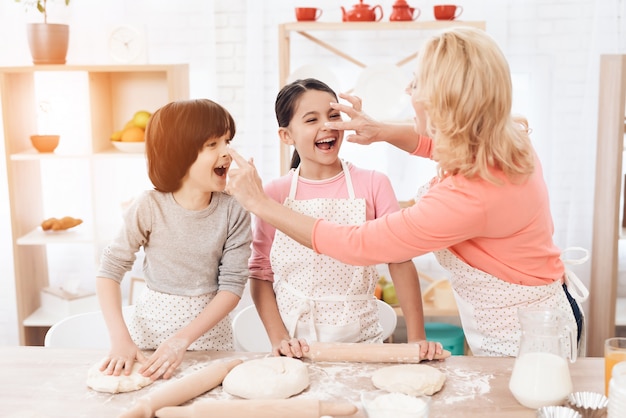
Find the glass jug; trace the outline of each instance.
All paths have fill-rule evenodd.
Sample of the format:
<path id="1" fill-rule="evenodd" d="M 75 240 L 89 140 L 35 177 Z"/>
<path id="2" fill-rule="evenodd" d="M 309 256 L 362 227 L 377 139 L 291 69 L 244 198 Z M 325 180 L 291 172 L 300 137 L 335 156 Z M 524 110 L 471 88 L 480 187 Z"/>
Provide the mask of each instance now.
<path id="1" fill-rule="evenodd" d="M 572 363 L 577 359 L 576 332 L 567 322 L 565 313 L 559 309 L 539 308 L 525 308 L 518 311 L 522 331 L 519 352 L 515 362 L 509 384 L 509 389 L 520 404 L 529 408 L 538 408 L 551 405 L 562 405 L 573 389 L 569 369 L 568 358 Z"/>

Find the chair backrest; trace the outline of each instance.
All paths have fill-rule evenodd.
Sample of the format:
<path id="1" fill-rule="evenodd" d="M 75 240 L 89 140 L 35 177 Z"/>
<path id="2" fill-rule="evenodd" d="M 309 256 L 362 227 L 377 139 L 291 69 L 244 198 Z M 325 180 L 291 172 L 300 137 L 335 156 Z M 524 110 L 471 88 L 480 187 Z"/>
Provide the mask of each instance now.
<path id="1" fill-rule="evenodd" d="M 397 324 L 397 315 L 393 307 L 387 303 L 381 300 L 377 300 L 379 309 L 379 318 L 381 325 L 383 329 L 383 333 L 382 337 L 383 341 L 387 340 L 394 332 L 396 328 Z"/>
<path id="2" fill-rule="evenodd" d="M 234 347 L 236 351 L 261 352 L 271 352 L 271 344 L 263 324 L 254 305 L 249 305 L 237 313 L 233 319 L 232 323 L 234 340 Z M 383 341 L 390 337 L 395 330 L 397 323 L 397 316 L 393 308 L 388 304 L 380 300 L 378 300 L 380 322 L 383 329 Z"/>
<path id="3" fill-rule="evenodd" d="M 106 349 L 110 348 L 110 343 L 108 331 L 101 310 L 92 312 L 82 313 L 67 317 L 52 326 L 46 334 L 44 341 L 44 346 L 52 348 L 76 348 L 99 349 Z M 123 307 L 123 314 L 127 323 L 135 307 L 130 305 Z"/>
<path id="4" fill-rule="evenodd" d="M 271 344 L 268 336 L 254 304 L 244 308 L 235 315 L 232 322 L 234 342 L 234 347 L 236 351 L 258 352 L 271 352 Z"/>

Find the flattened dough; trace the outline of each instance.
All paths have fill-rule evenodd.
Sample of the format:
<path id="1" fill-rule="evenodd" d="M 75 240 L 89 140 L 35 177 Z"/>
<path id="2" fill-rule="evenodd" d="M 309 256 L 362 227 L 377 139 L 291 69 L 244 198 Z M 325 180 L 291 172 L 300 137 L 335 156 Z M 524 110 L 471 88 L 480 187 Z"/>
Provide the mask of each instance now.
<path id="1" fill-rule="evenodd" d="M 100 371 L 99 368 L 102 363 L 98 362 L 89 369 L 87 379 L 87 386 L 98 392 L 116 393 L 136 391 L 154 382 L 148 377 L 142 376 L 138 371 L 142 365 L 138 362 L 135 362 L 130 375 L 123 374 L 118 376 L 108 375 Z"/>
<path id="2" fill-rule="evenodd" d="M 255 359 L 243 362 L 232 369 L 226 376 L 222 384 L 223 390 L 232 395 L 247 399 L 285 399 L 301 392 L 310 385 L 308 366 L 300 360 L 287 357 L 266 357 L 268 358 Z"/>
<path id="3" fill-rule="evenodd" d="M 405 364 L 386 367 L 376 370 L 372 376 L 372 381 L 375 387 L 392 392 L 398 392 L 413 396 L 426 395 L 431 395 L 439 391 L 442 387 L 446 379 L 445 374 L 431 366 L 419 364 Z"/>

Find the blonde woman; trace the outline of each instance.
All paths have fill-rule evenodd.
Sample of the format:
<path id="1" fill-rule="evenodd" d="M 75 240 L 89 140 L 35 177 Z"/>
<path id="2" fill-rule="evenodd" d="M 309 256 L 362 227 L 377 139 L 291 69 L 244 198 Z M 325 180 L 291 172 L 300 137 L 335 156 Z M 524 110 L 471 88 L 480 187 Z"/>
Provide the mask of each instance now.
<path id="1" fill-rule="evenodd" d="M 398 261 L 432 252 L 449 272 L 467 341 L 474 355 L 515 356 L 518 352 L 520 328 L 517 312 L 520 307 L 535 306 L 557 308 L 566 312 L 573 327 L 578 327 L 579 339 L 583 325 L 583 315 L 579 305 L 569 293 L 568 284 L 576 281 L 575 276 L 566 270 L 560 257 L 561 252 L 552 239 L 553 227 L 548 194 L 539 160 L 530 142 L 527 121 L 511 116 L 512 88 L 508 63 L 494 40 L 483 31 L 467 28 L 455 28 L 431 37 L 421 49 L 414 78 L 407 91 L 411 96 L 415 114 L 413 126 L 378 123 L 361 112 L 361 103 L 357 97 L 345 97 L 353 106 L 334 104 L 335 108 L 350 116 L 350 121 L 328 123 L 329 128 L 356 131 L 346 140 L 363 144 L 385 141 L 414 155 L 434 159 L 438 164 L 438 175 L 422 188 L 413 206 L 357 226 L 343 226 L 297 214 L 277 204 L 263 194 L 254 166 L 233 152 L 240 169 L 231 173 L 227 189 L 251 212 L 318 252 L 352 264 L 370 264 Z"/>

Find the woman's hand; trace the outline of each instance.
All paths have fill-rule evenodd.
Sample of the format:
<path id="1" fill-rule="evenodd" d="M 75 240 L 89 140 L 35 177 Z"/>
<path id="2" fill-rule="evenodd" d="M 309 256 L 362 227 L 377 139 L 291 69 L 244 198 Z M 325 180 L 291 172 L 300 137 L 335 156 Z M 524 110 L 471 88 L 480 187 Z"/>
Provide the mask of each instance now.
<path id="1" fill-rule="evenodd" d="M 126 343 L 113 345 L 107 357 L 102 362 L 99 370 L 108 375 L 120 376 L 123 371 L 126 376 L 130 374 L 135 361 L 142 363 L 146 362 L 146 358 L 136 345 L 131 341 L 130 343 Z"/>
<path id="2" fill-rule="evenodd" d="M 228 172 L 228 182 L 225 191 L 236 198 L 243 207 L 247 210 L 254 213 L 252 209 L 255 203 L 266 197 L 263 188 L 261 179 L 254 165 L 253 159 L 247 161 L 238 153 L 234 149 L 229 149 L 230 154 L 238 168 L 231 167 Z"/>
<path id="3" fill-rule="evenodd" d="M 146 377 L 150 377 L 153 381 L 161 377 L 168 379 L 172 376 L 177 367 L 181 364 L 186 350 L 189 345 L 185 340 L 176 337 L 172 337 L 162 343 L 158 348 L 143 364 L 139 372 Z"/>
<path id="4" fill-rule="evenodd" d="M 309 347 L 307 342 L 303 339 L 292 338 L 290 339 L 284 339 L 280 341 L 279 345 L 273 347 L 272 351 L 273 355 L 278 356 L 284 356 L 289 357 L 302 358 L 305 352 L 309 352 Z"/>
<path id="5" fill-rule="evenodd" d="M 345 137 L 347 141 L 364 145 L 368 145 L 374 142 L 381 141 L 381 124 L 373 119 L 362 111 L 362 103 L 360 98 L 352 95 L 340 94 L 339 96 L 349 102 L 350 106 L 338 103 L 331 103 L 332 108 L 340 111 L 350 117 L 350 121 L 334 122 L 329 122 L 325 124 L 329 129 L 341 130 L 352 130 L 356 132 Z"/>

